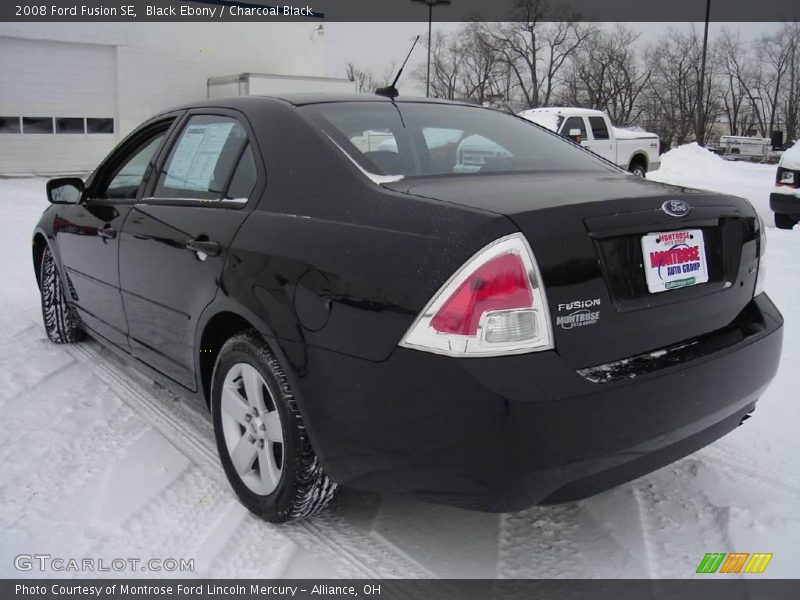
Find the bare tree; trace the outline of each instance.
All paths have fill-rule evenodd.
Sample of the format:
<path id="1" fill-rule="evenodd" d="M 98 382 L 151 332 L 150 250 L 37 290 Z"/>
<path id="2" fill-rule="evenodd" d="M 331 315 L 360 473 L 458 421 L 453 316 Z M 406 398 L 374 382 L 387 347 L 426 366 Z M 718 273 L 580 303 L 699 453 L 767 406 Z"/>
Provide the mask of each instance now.
<path id="1" fill-rule="evenodd" d="M 759 103 L 761 118 L 761 134 L 766 137 L 775 127 L 776 120 L 778 116 L 778 105 L 790 64 L 792 45 L 788 42 L 789 32 L 787 28 L 783 29 L 773 34 L 763 34 L 756 43 L 755 48 L 756 59 L 761 65 L 759 84 L 760 99 Z"/>
<path id="2" fill-rule="evenodd" d="M 698 128 L 697 117 L 700 70 L 701 44 L 693 27 L 689 32 L 684 34 L 672 29 L 649 45 L 644 54 L 645 65 L 651 75 L 645 90 L 646 120 L 662 137 L 667 148 L 671 142 L 682 144 L 693 138 L 700 144 L 704 143 L 721 111 L 719 100 L 719 83 L 714 67 L 714 46 L 709 48 L 712 58 L 707 67 L 703 96 L 700 100 L 703 117 Z M 702 135 L 697 140 L 698 129 Z"/>
<path id="3" fill-rule="evenodd" d="M 392 61 L 382 68 L 380 75 L 375 75 L 372 70 L 366 69 L 362 69 L 350 62 L 346 63 L 346 76 L 348 80 L 355 83 L 356 93 L 374 93 L 376 88 L 384 86 L 392 80 L 396 73 L 396 63 Z"/>
<path id="4" fill-rule="evenodd" d="M 691 49 L 687 39 L 676 30 L 670 30 L 665 36 L 653 42 L 646 50 L 644 59 L 651 74 L 650 80 L 646 90 L 650 127 L 654 128 L 668 148 L 673 141 L 679 145 L 686 142 L 693 127 L 692 122 L 696 91 L 696 80 L 693 76 Z"/>
<path id="5" fill-rule="evenodd" d="M 554 10 L 546 0 L 515 0 L 511 23 L 492 23 L 488 28 L 487 39 L 497 53 L 498 58 L 514 76 L 516 89 L 527 107 L 549 105 L 554 96 L 559 82 L 558 77 L 567 60 L 595 32 L 595 25 L 578 22 L 578 15 L 562 6 Z"/>
<path id="6" fill-rule="evenodd" d="M 497 78 L 502 71 L 498 54 L 492 44 L 488 33 L 483 25 L 477 22 L 470 22 L 462 26 L 457 34 L 460 38 L 458 49 L 462 56 L 459 96 L 463 99 L 469 100 L 482 105 L 492 96 L 496 96 L 502 93 L 498 88 Z"/>
<path id="7" fill-rule="evenodd" d="M 346 76 L 348 80 L 355 83 L 355 88 L 357 93 L 372 93 L 376 88 L 374 77 L 371 71 L 361 69 L 351 62 L 346 62 Z"/>
<path id="8" fill-rule="evenodd" d="M 698 98 L 702 44 L 694 28 L 684 32 L 673 29 L 643 45 L 637 32 L 622 24 L 608 30 L 578 22 L 576 15 L 566 10 L 554 13 L 547 0 L 514 0 L 513 23 L 466 22 L 454 33 L 435 32 L 431 50 L 431 93 L 435 96 L 503 107 L 509 111 L 558 103 L 603 109 L 616 124 L 643 126 L 660 134 L 663 147 L 693 141 L 704 144 L 719 123 L 726 123 L 730 134 L 748 135 L 755 131 L 766 137 L 773 129 L 784 128 L 790 141 L 800 134 L 800 24 L 791 23 L 748 44 L 735 32 L 724 30 L 709 47 L 702 99 Z M 349 63 L 346 73 L 360 91 L 372 91 L 381 80 Z M 418 66 L 411 75 L 425 86 L 425 65 Z"/>
<path id="9" fill-rule="evenodd" d="M 433 97 L 448 99 L 457 99 L 459 95 L 459 88 L 464 60 L 462 52 L 463 46 L 460 36 L 455 34 L 447 35 L 439 30 L 432 35 L 431 46 L 430 93 Z M 414 70 L 412 75 L 424 88 L 427 73 L 425 64 L 420 64 Z"/>
<path id="10" fill-rule="evenodd" d="M 785 35 L 786 41 L 789 46 L 788 56 L 789 64 L 787 75 L 787 79 L 782 98 L 781 109 L 785 126 L 786 140 L 791 141 L 798 137 L 800 121 L 800 24 L 794 23 L 785 25 L 786 34 Z"/>
<path id="11" fill-rule="evenodd" d="M 614 122 L 625 125 L 634 123 L 638 118 L 642 110 L 639 98 L 650 79 L 650 72 L 642 65 L 636 50 L 636 43 L 640 35 L 627 27 L 619 25 L 610 31 L 598 31 L 586 39 L 586 43 L 571 56 L 565 78 L 565 87 L 563 98 L 565 103 L 594 108 L 606 111 Z"/>
<path id="12" fill-rule="evenodd" d="M 734 135 L 745 135 L 752 125 L 752 110 L 749 98 L 752 79 L 753 64 L 738 33 L 724 29 L 718 44 L 717 60 L 720 81 L 721 99 L 724 114 L 728 124 L 729 134 Z"/>

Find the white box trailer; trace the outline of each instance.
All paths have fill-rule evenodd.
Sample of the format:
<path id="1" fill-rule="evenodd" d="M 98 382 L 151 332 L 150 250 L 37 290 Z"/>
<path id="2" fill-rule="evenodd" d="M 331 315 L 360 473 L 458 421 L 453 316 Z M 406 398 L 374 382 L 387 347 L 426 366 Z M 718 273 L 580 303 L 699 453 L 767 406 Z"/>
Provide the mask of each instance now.
<path id="1" fill-rule="evenodd" d="M 718 146 L 720 154 L 729 159 L 734 160 L 765 160 L 770 150 L 771 142 L 770 138 L 763 138 L 744 136 L 736 136 L 726 135 L 720 137 Z"/>
<path id="2" fill-rule="evenodd" d="M 232 75 L 211 77 L 207 81 L 207 97 L 211 99 L 225 97 L 253 95 L 275 95 L 293 93 L 355 93 L 355 83 L 345 78 L 278 75 L 254 73 L 242 73 Z"/>

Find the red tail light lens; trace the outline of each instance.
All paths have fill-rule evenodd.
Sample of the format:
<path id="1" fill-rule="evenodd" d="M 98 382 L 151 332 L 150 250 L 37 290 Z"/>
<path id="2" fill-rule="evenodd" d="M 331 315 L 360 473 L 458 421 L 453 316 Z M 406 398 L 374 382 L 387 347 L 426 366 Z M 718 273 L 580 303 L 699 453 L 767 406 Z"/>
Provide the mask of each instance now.
<path id="1" fill-rule="evenodd" d="M 522 234 L 512 234 L 486 246 L 457 271 L 434 297 L 418 317 L 399 344 L 405 347 L 453 356 L 492 356 L 551 349 L 553 336 L 547 304 L 537 264 L 528 244 Z"/>
<path id="2" fill-rule="evenodd" d="M 480 319 L 483 314 L 492 311 L 531 307 L 533 293 L 521 257 L 516 254 L 505 254 L 488 261 L 473 272 L 468 277 L 445 302 L 431 321 L 431 325 L 437 332 L 464 335 L 476 335 Z"/>

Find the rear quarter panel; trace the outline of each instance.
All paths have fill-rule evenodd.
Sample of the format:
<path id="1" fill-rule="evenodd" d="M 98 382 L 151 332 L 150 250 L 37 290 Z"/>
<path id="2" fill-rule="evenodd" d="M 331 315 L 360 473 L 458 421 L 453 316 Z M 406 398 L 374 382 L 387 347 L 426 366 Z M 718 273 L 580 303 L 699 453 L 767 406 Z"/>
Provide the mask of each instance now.
<path id="1" fill-rule="evenodd" d="M 507 217 L 486 211 L 411 196 L 386 189 L 368 180 L 331 142 L 299 116 L 292 106 L 276 102 L 266 108 L 249 113 L 267 166 L 267 187 L 257 208 L 247 219 L 234 240 L 222 279 L 222 289 L 270 327 L 269 335 L 295 343 L 293 353 L 301 352 L 304 344 L 375 361 L 386 359 L 435 292 L 469 257 L 486 244 L 517 229 Z M 295 365 L 305 364 L 304 356 L 289 357 Z"/>

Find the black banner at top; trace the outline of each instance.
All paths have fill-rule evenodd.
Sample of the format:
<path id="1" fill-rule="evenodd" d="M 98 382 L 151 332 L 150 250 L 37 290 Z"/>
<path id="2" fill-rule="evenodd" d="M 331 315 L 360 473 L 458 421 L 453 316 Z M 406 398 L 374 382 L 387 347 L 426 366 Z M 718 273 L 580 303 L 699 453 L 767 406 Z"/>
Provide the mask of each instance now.
<path id="1" fill-rule="evenodd" d="M 431 15 L 436 22 L 455 22 L 473 19 L 488 21 L 543 21 L 576 20 L 604 22 L 700 22 L 705 20 L 707 0 L 541 0 L 306 0 L 286 0 L 279 2 L 267 0 L 64 0 L 13 0 L 0 3 L 0 21 L 38 22 L 77 21 L 89 22 L 156 21 L 220 21 L 225 22 L 268 21 L 272 22 L 313 20 L 347 22 L 403 22 L 428 21 L 430 4 L 434 4 Z M 710 0 L 710 21 L 715 22 L 775 22 L 800 20 L 800 3 L 792 0 Z"/>

